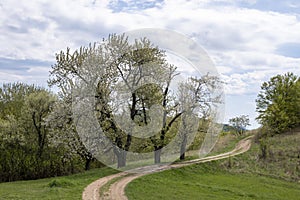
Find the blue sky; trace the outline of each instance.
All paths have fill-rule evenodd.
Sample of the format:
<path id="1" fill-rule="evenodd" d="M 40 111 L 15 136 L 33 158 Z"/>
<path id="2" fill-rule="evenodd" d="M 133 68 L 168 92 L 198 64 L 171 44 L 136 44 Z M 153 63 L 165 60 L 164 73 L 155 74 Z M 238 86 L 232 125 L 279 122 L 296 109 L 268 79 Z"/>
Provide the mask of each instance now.
<path id="1" fill-rule="evenodd" d="M 255 99 L 263 81 L 267 81 L 272 76 L 290 71 L 300 75 L 300 2 L 296 0 L 192 0 L 188 1 L 178 0 L 148 0 L 144 1 L 120 0 L 50 0 L 34 0 L 30 1 L 20 0 L 0 0 L 0 83 L 13 82 L 17 81 L 47 86 L 48 73 L 51 65 L 55 63 L 55 54 L 67 47 L 74 49 L 92 42 L 99 41 L 110 33 L 119 33 L 142 28 L 159 28 L 173 30 L 190 37 L 203 47 L 212 59 L 222 78 L 226 83 L 225 89 L 226 93 L 226 114 L 225 121 L 232 117 L 244 114 L 249 115 L 251 119 L 252 128 L 258 127 L 255 117 Z"/>

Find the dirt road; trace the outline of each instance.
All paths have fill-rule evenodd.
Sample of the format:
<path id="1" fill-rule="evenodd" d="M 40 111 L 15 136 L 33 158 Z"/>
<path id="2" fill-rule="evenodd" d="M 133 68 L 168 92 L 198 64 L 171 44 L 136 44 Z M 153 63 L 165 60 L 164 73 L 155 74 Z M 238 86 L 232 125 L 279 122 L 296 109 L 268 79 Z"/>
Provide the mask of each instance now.
<path id="1" fill-rule="evenodd" d="M 231 156 L 235 156 L 239 154 L 243 153 L 249 150 L 251 145 L 251 140 L 252 136 L 246 138 L 241 140 L 232 151 L 221 154 L 215 156 L 211 156 L 203 158 L 170 165 L 154 165 L 143 167 L 138 168 L 124 172 L 120 172 L 120 173 L 101 178 L 87 186 L 84 191 L 82 195 L 82 200 L 127 200 L 125 193 L 125 188 L 128 183 L 135 179 L 144 175 L 157 172 L 174 168 L 178 168 L 196 163 L 201 163 L 227 158 Z M 101 187 L 102 187 L 111 180 L 117 178 L 119 179 L 111 185 L 108 191 L 104 193 L 101 197 L 99 191 Z"/>

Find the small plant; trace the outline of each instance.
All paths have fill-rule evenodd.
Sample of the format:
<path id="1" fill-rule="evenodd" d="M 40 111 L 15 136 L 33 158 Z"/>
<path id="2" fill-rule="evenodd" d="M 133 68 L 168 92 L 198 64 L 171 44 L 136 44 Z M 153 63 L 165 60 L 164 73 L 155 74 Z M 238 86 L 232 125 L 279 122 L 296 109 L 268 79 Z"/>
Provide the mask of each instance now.
<path id="1" fill-rule="evenodd" d="M 269 147 L 269 145 L 267 139 L 268 138 L 262 138 L 259 140 L 259 144 L 260 152 L 259 158 L 265 160 L 267 157 L 267 151 Z"/>
<path id="2" fill-rule="evenodd" d="M 48 185 L 50 188 L 59 187 L 70 187 L 75 185 L 69 181 L 63 179 L 59 180 L 55 179 L 51 181 Z"/>
<path id="3" fill-rule="evenodd" d="M 228 160 L 227 167 L 230 168 L 232 168 L 232 159 L 230 155 L 228 158 Z"/>

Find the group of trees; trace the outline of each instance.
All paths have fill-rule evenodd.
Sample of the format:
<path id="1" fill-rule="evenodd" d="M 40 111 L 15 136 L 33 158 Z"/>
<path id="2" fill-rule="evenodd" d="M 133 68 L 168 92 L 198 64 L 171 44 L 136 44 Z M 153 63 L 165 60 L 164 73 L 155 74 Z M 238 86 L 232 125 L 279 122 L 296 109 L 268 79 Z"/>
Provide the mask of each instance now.
<path id="1" fill-rule="evenodd" d="M 51 107 L 55 101 L 55 96 L 41 88 L 24 84 L 19 83 L 15 84 L 4 84 L 0 90 L 0 175 L 0 181 L 10 181 L 20 179 L 30 179 L 48 176 L 51 174 L 55 174 L 59 175 L 64 173 L 62 168 L 58 166 L 59 164 L 57 159 L 53 159 L 53 157 L 59 156 L 54 148 L 50 148 L 49 143 L 49 130 L 44 122 L 44 118 L 50 111 Z"/>
<path id="2" fill-rule="evenodd" d="M 271 134 L 279 134 L 292 129 L 300 125 L 300 77 L 292 73 L 287 73 L 283 75 L 278 75 L 273 77 L 268 81 L 263 83 L 261 87 L 261 91 L 258 95 L 256 102 L 256 109 L 259 114 L 257 120 L 263 125 L 264 129 Z"/>
<path id="3" fill-rule="evenodd" d="M 185 82 L 181 84 L 179 91 L 174 91 L 171 86 L 175 79 L 179 74 L 176 67 L 167 63 L 165 52 L 154 46 L 147 38 L 138 39 L 132 44 L 128 43 L 128 38 L 124 35 L 110 35 L 108 39 L 99 44 L 81 48 L 71 53 L 69 49 L 65 52 L 60 52 L 57 56 L 57 64 L 53 66 L 51 73 L 50 85 L 56 85 L 60 90 L 67 108 L 71 107 L 72 100 L 72 95 L 70 91 L 75 89 L 82 90 L 82 84 L 88 85 L 84 87 L 95 89 L 95 113 L 101 128 L 113 145 L 106 148 L 105 152 L 112 152 L 117 158 L 117 163 L 118 167 L 122 167 L 126 165 L 126 157 L 129 151 L 138 153 L 143 152 L 154 152 L 154 163 L 161 163 L 161 150 L 174 136 L 174 129 L 179 130 L 177 126 L 181 120 L 185 121 L 186 126 L 181 126 L 180 131 L 183 141 L 181 145 L 181 157 L 183 160 L 186 147 L 187 135 L 191 126 L 188 122 L 188 113 L 195 115 L 199 119 L 208 120 L 214 104 L 220 103 L 220 96 L 216 95 L 212 95 L 214 90 L 219 86 L 220 82 L 218 78 L 214 76 L 205 75 L 201 77 L 191 77 Z M 131 126 L 148 127 L 145 129 L 139 128 L 140 132 L 157 132 L 147 137 L 142 138 L 135 136 L 134 131 Z M 151 125 L 155 120 L 158 125 L 152 128 L 156 129 L 151 131 Z M 130 127 L 120 127 L 120 119 L 125 125 Z M 156 113 L 152 113 L 154 109 Z"/>
<path id="4" fill-rule="evenodd" d="M 125 35 L 111 35 L 100 43 L 81 48 L 72 52 L 68 49 L 57 54 L 56 61 L 50 73 L 49 86 L 57 86 L 59 93 L 54 94 L 40 87 L 18 83 L 12 84 L 4 84 L 0 90 L 0 181 L 10 181 L 24 179 L 31 179 L 68 174 L 84 169 L 88 170 L 95 160 L 93 148 L 86 148 L 78 131 L 78 122 L 74 116 L 74 101 L 80 97 L 74 96 L 74 90 L 79 89 L 84 84 L 93 89 L 93 112 L 101 128 L 112 145 L 106 145 L 100 140 L 97 144 L 104 145 L 103 150 L 117 158 L 117 167 L 126 166 L 127 152 L 153 152 L 154 163 L 161 163 L 161 151 L 178 133 L 180 140 L 180 158 L 183 160 L 191 132 L 198 133 L 196 141 L 200 143 L 203 139 L 216 104 L 221 103 L 221 95 L 215 95 L 214 90 L 219 87 L 220 81 L 217 77 L 208 75 L 200 77 L 190 77 L 184 82 L 180 83 L 177 89 L 171 87 L 179 73 L 176 67 L 167 62 L 165 53 L 145 38 L 136 40 L 131 45 Z M 138 128 L 134 130 L 130 129 L 131 125 Z M 129 127 L 121 127 L 122 123 L 127 125 Z M 88 106 L 81 104 L 80 109 Z M 193 147 L 200 145 L 193 143 Z"/>
<path id="5" fill-rule="evenodd" d="M 64 175 L 77 172 L 89 167 L 86 165 L 88 156 L 93 157 L 90 155 L 83 155 L 87 152 L 75 133 L 68 130 L 62 131 L 57 127 L 59 123 L 68 124 L 67 115 L 62 115 L 61 121 L 55 120 L 56 127 L 52 126 L 53 120 L 52 116 L 61 100 L 55 95 L 43 88 L 20 83 L 14 83 L 12 84 L 4 84 L 0 89 L 0 178 L 0 182 L 27 179 L 34 179 L 52 176 Z M 63 136 L 58 138 L 59 133 L 68 139 L 62 140 Z"/>
<path id="6" fill-rule="evenodd" d="M 290 130 L 296 127 L 300 126 L 300 77 L 290 72 L 282 75 L 278 75 L 271 77 L 269 81 L 264 82 L 261 86 L 261 90 L 256 100 L 256 110 L 259 114 L 257 118 L 258 122 L 262 125 L 262 131 L 264 136 L 268 135 L 279 134 Z M 234 128 L 235 132 L 239 135 L 243 134 L 245 128 L 249 125 L 249 117 L 245 115 L 240 115 L 242 116 L 235 117 L 229 120 L 229 124 Z"/>

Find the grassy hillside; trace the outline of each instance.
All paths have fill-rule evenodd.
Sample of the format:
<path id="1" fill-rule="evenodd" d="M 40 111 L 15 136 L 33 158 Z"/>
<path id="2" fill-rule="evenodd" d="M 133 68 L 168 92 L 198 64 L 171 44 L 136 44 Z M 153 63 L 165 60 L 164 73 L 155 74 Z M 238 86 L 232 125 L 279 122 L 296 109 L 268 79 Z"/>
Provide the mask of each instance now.
<path id="1" fill-rule="evenodd" d="M 126 187 L 126 193 L 130 199 L 226 199 L 299 199 L 300 193 L 300 160 L 299 156 L 300 150 L 300 131 L 297 130 L 290 133 L 280 135 L 276 135 L 265 140 L 260 140 L 256 136 L 256 141 L 249 152 L 235 157 L 203 164 L 194 165 L 187 167 L 162 172 L 145 176 L 135 180 Z M 238 139 L 227 135 L 220 140 L 212 153 L 221 152 L 227 149 Z M 266 158 L 262 158 L 261 153 L 261 147 L 265 144 L 267 154 Z"/>
<path id="2" fill-rule="evenodd" d="M 7 183 L 0 183 L 0 200 L 37 200 L 80 200 L 84 188 L 89 184 L 98 178 L 106 176 L 118 172 L 110 168 L 99 168 L 101 169 L 96 169 L 83 173 L 69 176 L 52 178 L 43 179 L 30 181 L 19 181 Z"/>
<path id="3" fill-rule="evenodd" d="M 266 199 L 298 200 L 300 195 L 300 185 L 293 183 L 273 178 L 251 174 L 234 174 L 221 169 L 218 166 L 218 162 L 210 162 L 212 163 L 199 164 L 177 169 L 162 172 L 144 176 L 135 180 L 128 185 L 126 189 L 126 193 L 130 200 L 138 200 L 142 199 L 147 200 L 155 200 L 159 199 L 170 200 L 183 200 L 187 199 L 192 200 L 209 200 L 214 199 L 218 200 L 229 199 Z"/>
<path id="4" fill-rule="evenodd" d="M 257 174 L 300 183 L 300 129 L 296 129 L 290 132 L 263 139 L 254 138 L 254 142 L 249 152 L 232 158 L 224 161 L 219 162 L 219 166 L 224 169 L 230 172 L 234 173 L 238 173 Z M 266 146 L 266 158 L 262 158 L 262 147 Z"/>

